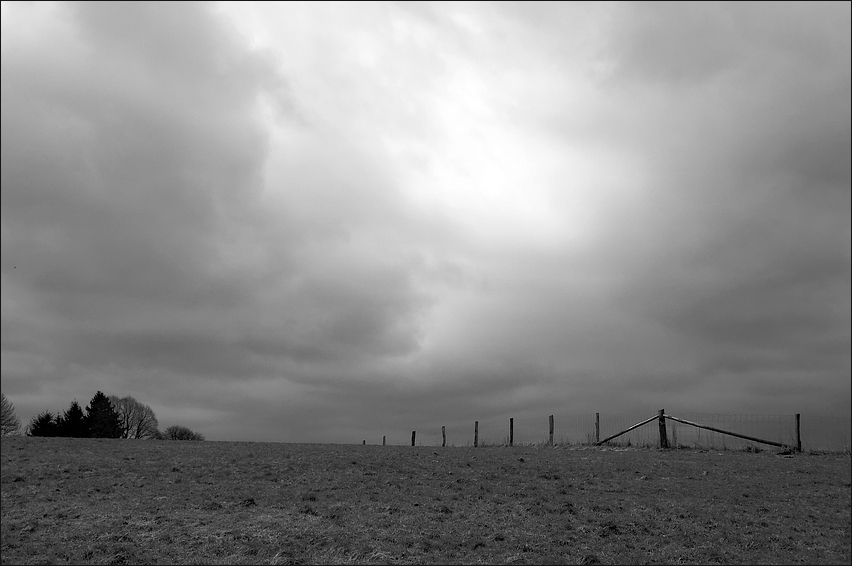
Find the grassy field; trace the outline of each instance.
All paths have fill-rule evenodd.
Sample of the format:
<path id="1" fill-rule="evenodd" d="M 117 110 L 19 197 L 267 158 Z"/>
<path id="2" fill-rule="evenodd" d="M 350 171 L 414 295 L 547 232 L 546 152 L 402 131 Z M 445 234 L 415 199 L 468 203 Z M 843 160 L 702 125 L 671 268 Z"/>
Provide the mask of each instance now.
<path id="1" fill-rule="evenodd" d="M 424 447 L 151 441 L 3 437 L 2 442 L 2 564 L 108 564 L 592 564 L 623 563 L 792 564 L 848 564 L 852 561 L 850 519 L 852 467 L 849 454 L 800 454 L 784 456 L 766 452 L 544 447 Z"/>

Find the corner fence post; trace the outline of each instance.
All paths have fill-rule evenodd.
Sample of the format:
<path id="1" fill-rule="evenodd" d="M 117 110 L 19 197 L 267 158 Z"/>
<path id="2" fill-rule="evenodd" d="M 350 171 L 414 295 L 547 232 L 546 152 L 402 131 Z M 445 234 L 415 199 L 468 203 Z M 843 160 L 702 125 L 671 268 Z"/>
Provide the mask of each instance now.
<path id="1" fill-rule="evenodd" d="M 666 431 L 664 409 L 659 409 L 659 424 L 660 444 L 660 448 L 666 449 L 669 448 Z"/>
<path id="2" fill-rule="evenodd" d="M 509 447 L 513 446 L 513 418 L 509 418 Z"/>
<path id="3" fill-rule="evenodd" d="M 478 447 L 478 421 L 475 421 L 475 426 L 474 443 L 474 447 Z"/>
<path id="4" fill-rule="evenodd" d="M 600 413 L 596 413 L 595 422 L 595 440 L 596 444 L 600 444 Z"/>
<path id="5" fill-rule="evenodd" d="M 800 424 L 800 413 L 795 414 L 796 426 L 796 446 L 797 452 L 801 452 L 801 447 Z"/>

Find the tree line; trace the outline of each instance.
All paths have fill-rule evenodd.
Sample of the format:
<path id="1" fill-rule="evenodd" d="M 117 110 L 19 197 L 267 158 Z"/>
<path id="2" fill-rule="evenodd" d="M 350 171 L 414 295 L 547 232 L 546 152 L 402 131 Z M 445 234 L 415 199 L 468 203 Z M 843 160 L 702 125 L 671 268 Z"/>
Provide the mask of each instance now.
<path id="1" fill-rule="evenodd" d="M 56 437 L 145 439 L 192 440 L 204 440 L 204 436 L 183 426 L 175 425 L 160 431 L 158 421 L 154 412 L 150 407 L 129 396 L 121 398 L 114 395 L 107 397 L 102 391 L 98 391 L 84 410 L 75 399 L 64 413 L 53 413 L 45 411 L 33 417 L 26 429 L 26 436 Z M 11 403 L 2 392 L 2 400 L 0 404 L 2 423 L 2 436 L 20 434 L 21 426 Z"/>

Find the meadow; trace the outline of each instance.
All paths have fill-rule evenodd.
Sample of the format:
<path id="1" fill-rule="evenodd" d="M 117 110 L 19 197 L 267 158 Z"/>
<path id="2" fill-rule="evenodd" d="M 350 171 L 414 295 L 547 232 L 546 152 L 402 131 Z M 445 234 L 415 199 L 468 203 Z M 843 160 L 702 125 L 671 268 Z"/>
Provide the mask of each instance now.
<path id="1" fill-rule="evenodd" d="M 669 450 L 580 446 L 450 447 L 104 440 L 96 439 L 2 437 L 2 459 L 2 564 L 11 564 L 829 564 L 851 563 L 852 467 L 849 454 L 780 454 L 776 451 Z"/>

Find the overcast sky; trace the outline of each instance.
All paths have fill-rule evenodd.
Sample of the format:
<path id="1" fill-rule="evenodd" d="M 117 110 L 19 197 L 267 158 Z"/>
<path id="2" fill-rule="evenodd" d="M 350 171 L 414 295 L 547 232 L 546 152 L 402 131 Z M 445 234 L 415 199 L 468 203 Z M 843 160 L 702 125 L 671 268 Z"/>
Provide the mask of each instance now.
<path id="1" fill-rule="evenodd" d="M 2 387 L 25 425 L 38 411 L 63 411 L 74 398 L 85 405 L 98 390 L 151 405 L 162 428 L 179 423 L 216 440 L 311 442 L 374 442 L 442 424 L 534 414 L 694 412 L 850 416 L 850 281 L 852 250 L 850 207 L 850 3 L 317 3 L 15 3 L 2 3 Z"/>

